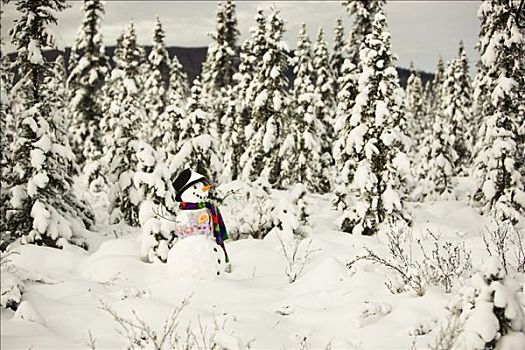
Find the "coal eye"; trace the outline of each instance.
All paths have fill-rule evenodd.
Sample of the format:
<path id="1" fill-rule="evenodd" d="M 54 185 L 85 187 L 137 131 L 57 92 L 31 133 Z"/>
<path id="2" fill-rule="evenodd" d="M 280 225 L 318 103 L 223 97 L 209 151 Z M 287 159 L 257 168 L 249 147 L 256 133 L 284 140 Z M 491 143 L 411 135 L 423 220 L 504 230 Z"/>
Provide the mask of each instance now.
<path id="1" fill-rule="evenodd" d="M 287 211 L 287 210 L 283 210 L 283 211 L 286 215 Z"/>
<path id="2" fill-rule="evenodd" d="M 193 189 L 197 189 L 196 185 L 192 186 L 195 188 Z"/>

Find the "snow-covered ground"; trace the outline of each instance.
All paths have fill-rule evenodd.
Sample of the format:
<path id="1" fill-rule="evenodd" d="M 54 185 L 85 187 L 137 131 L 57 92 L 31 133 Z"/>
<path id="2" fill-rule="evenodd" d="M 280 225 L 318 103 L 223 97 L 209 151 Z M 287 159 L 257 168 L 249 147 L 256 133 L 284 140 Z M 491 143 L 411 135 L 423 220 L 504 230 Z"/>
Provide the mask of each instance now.
<path id="1" fill-rule="evenodd" d="M 133 320 L 132 311 L 161 335 L 164 321 L 188 297 L 189 302 L 178 315 L 176 333 L 182 337 L 189 333 L 207 335 L 194 342 L 204 348 L 208 338 L 228 349 L 250 347 L 256 349 L 303 348 L 326 348 L 329 344 L 336 349 L 407 349 L 414 345 L 419 349 L 429 348 L 454 293 L 446 293 L 440 287 L 429 287 L 423 297 L 410 292 L 392 294 L 384 283 L 393 273 L 382 266 L 363 260 L 347 265 L 368 248 L 383 257 L 388 257 L 386 236 L 366 237 L 336 231 L 334 222 L 337 216 L 326 197 L 308 197 L 308 208 L 311 213 L 311 235 L 302 243 L 304 249 L 311 238 L 309 258 L 300 277 L 292 284 L 285 273 L 287 262 L 281 250 L 281 243 L 273 233 L 262 240 L 248 239 L 226 242 L 232 261 L 232 272 L 208 279 L 173 277 L 166 263 L 144 263 L 140 258 L 139 230 L 128 229 L 116 240 L 114 233 L 102 228 L 90 236 L 90 251 L 86 252 L 75 246 L 69 246 L 61 250 L 31 245 L 18 246 L 16 255 L 9 256 L 17 274 L 25 278 L 22 302 L 17 311 L 1 309 L 1 349 L 73 349 L 88 348 L 90 333 L 97 349 L 122 349 L 128 345 L 128 339 L 119 333 L 120 326 L 103 306 L 108 306 L 120 316 Z M 489 218 L 480 216 L 475 210 L 458 200 L 410 205 L 415 220 L 411 239 L 429 241 L 428 230 L 454 242 L 464 241 L 467 249 L 471 250 L 474 270 L 488 257 L 481 235 L 482 231 L 491 225 Z M 225 207 L 225 221 L 233 220 Z M 521 303 L 525 305 L 525 298 L 521 294 Z M 518 276 L 522 284 L 523 276 Z"/>

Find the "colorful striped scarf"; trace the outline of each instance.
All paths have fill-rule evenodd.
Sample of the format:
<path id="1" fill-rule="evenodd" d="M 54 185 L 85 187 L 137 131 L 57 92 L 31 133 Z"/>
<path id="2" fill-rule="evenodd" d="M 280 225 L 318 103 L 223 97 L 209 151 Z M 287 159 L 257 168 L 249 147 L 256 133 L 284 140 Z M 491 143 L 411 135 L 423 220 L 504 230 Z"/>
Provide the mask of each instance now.
<path id="1" fill-rule="evenodd" d="M 187 202 L 181 202 L 179 206 L 180 210 L 192 210 L 208 208 L 211 213 L 212 227 L 215 239 L 217 244 L 221 246 L 224 251 L 226 259 L 226 262 L 229 262 L 228 254 L 227 253 L 223 242 L 228 239 L 227 230 L 220 212 L 217 206 L 209 202 L 199 202 L 195 203 Z"/>

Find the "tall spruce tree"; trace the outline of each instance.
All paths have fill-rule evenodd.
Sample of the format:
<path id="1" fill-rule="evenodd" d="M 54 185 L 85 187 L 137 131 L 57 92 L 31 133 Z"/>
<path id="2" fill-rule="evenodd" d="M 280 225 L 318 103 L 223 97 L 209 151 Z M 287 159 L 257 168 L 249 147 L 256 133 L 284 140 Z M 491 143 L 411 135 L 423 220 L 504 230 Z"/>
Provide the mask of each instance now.
<path id="1" fill-rule="evenodd" d="M 314 82 L 316 78 L 311 49 L 311 44 L 306 32 L 306 27 L 304 23 L 300 30 L 294 61 L 294 69 L 295 77 L 293 89 L 293 95 L 288 112 L 290 117 L 285 125 L 286 135 L 280 149 L 280 155 L 283 159 L 282 163 L 281 184 L 286 187 L 299 183 L 304 183 L 312 192 L 327 191 L 329 184 L 323 173 L 323 165 L 321 161 L 322 147 L 322 136 L 326 134 L 325 126 L 322 121 L 319 105 L 322 104 L 322 97 L 315 87 Z"/>
<path id="2" fill-rule="evenodd" d="M 396 69 L 394 68 L 395 56 L 391 51 L 390 34 L 386 29 L 386 19 L 381 11 L 375 15 L 372 33 L 367 35 L 360 54 L 361 72 L 358 81 L 358 93 L 349 122 L 346 145 L 353 153 L 353 157 L 358 160 L 357 168 L 353 174 L 352 183 L 347 190 L 354 195 L 354 205 L 347 208 L 340 219 L 341 228 L 347 232 L 370 235 L 378 232 L 382 224 L 392 223 L 399 220 L 410 221 L 404 202 L 404 174 L 409 174 L 410 166 L 404 151 L 405 138 L 401 129 L 403 114 L 403 100 Z"/>
<path id="3" fill-rule="evenodd" d="M 123 42 L 125 34 L 125 30 L 124 29 L 119 35 L 116 40 L 115 48 L 113 54 L 112 60 L 115 66 L 121 65 L 122 64 L 123 46 Z"/>
<path id="4" fill-rule="evenodd" d="M 244 128 L 247 124 L 246 113 L 244 113 L 238 101 L 239 97 L 237 94 L 240 92 L 239 84 L 226 90 L 224 101 L 227 103 L 224 110 L 224 114 L 221 122 L 224 126 L 224 132 L 220 137 L 220 147 L 224 166 L 222 175 L 225 180 L 236 180 L 240 174 L 239 161 L 244 149 L 246 141 L 244 134 Z M 238 80 L 239 76 L 234 76 L 234 80 Z M 243 68 L 239 68 L 241 73 Z"/>
<path id="5" fill-rule="evenodd" d="M 332 54 L 330 58 L 330 65 L 333 74 L 335 78 L 334 83 L 334 90 L 336 93 L 336 97 L 339 90 L 339 86 L 338 81 L 342 74 L 342 68 L 344 63 L 345 57 L 345 48 L 344 29 L 342 19 L 338 17 L 336 24 L 334 32 L 334 40 L 332 50 Z"/>
<path id="6" fill-rule="evenodd" d="M 144 105 L 146 114 L 148 129 L 145 133 L 148 141 L 153 143 L 153 134 L 159 123 L 159 117 L 165 110 L 168 103 L 168 82 L 164 80 L 164 76 L 169 76 L 170 63 L 168 54 L 165 43 L 165 33 L 159 18 L 157 15 L 154 29 L 153 38 L 153 46 L 148 58 L 148 65 L 147 74 L 144 80 Z"/>
<path id="7" fill-rule="evenodd" d="M 170 169 L 171 173 L 176 174 L 187 168 L 193 169 L 204 176 L 209 179 L 214 179 L 217 172 L 222 170 L 217 154 L 217 148 L 216 139 L 210 128 L 211 120 L 211 115 L 205 103 L 202 93 L 202 87 L 200 81 L 196 78 L 191 89 L 191 94 L 186 107 L 184 119 L 180 119 L 179 126 L 179 130 L 178 153 L 169 159 Z"/>
<path id="8" fill-rule="evenodd" d="M 213 107 L 212 111 L 213 115 L 212 127 L 221 135 L 223 131 L 221 120 L 224 113 L 227 103 L 224 99 L 223 91 L 231 86 L 233 82 L 233 76 L 237 70 L 236 65 L 237 41 L 239 34 L 237 27 L 236 8 L 235 4 L 232 0 L 228 0 L 224 2 L 219 2 L 216 14 L 216 28 L 215 32 L 211 34 L 212 40 L 207 53 L 206 60 L 203 64 L 202 77 L 203 93 L 209 105 Z"/>
<path id="9" fill-rule="evenodd" d="M 444 80 L 445 68 L 445 64 L 441 56 L 438 61 L 436 72 L 432 81 L 431 90 L 431 97 L 428 102 L 429 120 L 429 125 L 433 124 L 433 118 L 437 112 L 436 112 L 439 108 L 441 104 L 442 100 L 442 87 Z"/>
<path id="10" fill-rule="evenodd" d="M 169 79 L 169 88 L 167 94 L 167 100 L 168 104 L 164 112 L 158 116 L 157 122 L 151 133 L 151 144 L 155 149 L 160 151 L 161 156 L 166 159 L 178 153 L 179 127 L 181 120 L 185 118 L 185 106 L 189 91 L 187 76 L 183 70 L 178 58 L 174 55 L 170 67 L 171 71 Z"/>
<path id="11" fill-rule="evenodd" d="M 34 243 L 52 246 L 61 246 L 67 241 L 84 246 L 84 240 L 78 234 L 83 231 L 82 217 L 86 224 L 92 224 L 92 215 L 87 209 L 76 197 L 72 190 L 72 172 L 69 166 L 75 157 L 68 144 L 61 142 L 59 135 L 62 115 L 56 110 L 50 98 L 53 94 L 46 82 L 53 74 L 51 64 L 45 60 L 41 50 L 53 48 L 53 41 L 48 26 L 56 23 L 55 13 L 63 10 L 67 7 L 64 1 L 59 0 L 27 1 L 15 1 L 16 8 L 20 15 L 15 21 L 14 27 L 11 31 L 12 42 L 17 48 L 18 53 L 14 66 L 20 77 L 18 93 L 21 103 L 19 134 L 13 146 L 13 159 L 18 159 L 12 170 L 14 175 L 8 185 L 10 197 L 10 205 L 6 214 L 6 234 L 15 237 L 21 237 L 22 243 Z"/>
<path id="12" fill-rule="evenodd" d="M 363 1 L 359 0 L 344 0 L 342 3 L 349 15 L 354 16 L 352 29 L 348 39 L 347 48 L 350 60 L 355 64 L 358 65 L 360 54 L 360 46 L 364 41 L 366 36 L 372 32 L 372 25 L 376 13 L 382 11 L 386 4 L 386 0 Z"/>
<path id="13" fill-rule="evenodd" d="M 352 114 L 352 110 L 358 93 L 358 85 L 357 81 L 358 77 L 357 68 L 349 59 L 346 59 L 343 64 L 341 76 L 339 80 L 340 89 L 337 96 L 338 102 L 336 111 L 335 130 L 336 136 L 333 147 L 333 155 L 335 163 L 335 172 L 334 177 L 336 182 L 332 202 L 335 208 L 345 210 L 350 205 L 348 188 L 349 188 L 359 160 L 355 155 L 352 147 L 353 137 L 350 137 L 350 133 L 354 129 L 350 123 L 350 118 Z"/>
<path id="14" fill-rule="evenodd" d="M 190 89 L 189 88 L 188 76 L 184 71 L 182 66 L 176 55 L 171 59 L 170 72 L 169 84 L 168 95 L 168 105 L 174 105 L 181 106 L 185 104 L 185 101 L 189 94 Z"/>
<path id="15" fill-rule="evenodd" d="M 262 61 L 263 49 L 265 40 L 266 20 L 263 10 L 259 9 L 256 18 L 257 25 L 251 29 L 251 37 L 244 42 L 241 48 L 239 70 L 233 77 L 235 84 L 228 91 L 229 102 L 224 113 L 223 122 L 225 126 L 224 132 L 221 136 L 221 143 L 224 166 L 223 176 L 227 179 L 236 180 L 241 174 L 240 159 L 247 146 L 247 139 L 245 134 L 245 130 L 250 120 L 254 98 L 252 91 L 252 83 Z"/>
<path id="16" fill-rule="evenodd" d="M 279 11 L 274 8 L 266 23 L 266 32 L 264 45 L 260 47 L 254 46 L 254 52 L 264 52 L 262 62 L 250 87 L 253 103 L 250 123 L 247 129 L 246 137 L 249 141 L 245 152 L 241 158 L 241 165 L 243 169 L 243 179 L 253 179 L 261 175 L 266 178 L 274 186 L 279 186 L 281 166 L 281 159 L 278 154 L 283 131 L 283 121 L 286 115 L 288 101 L 287 90 L 288 82 L 285 74 L 289 59 L 287 47 L 283 40 L 284 28 L 284 22 L 280 16 Z"/>
<path id="17" fill-rule="evenodd" d="M 209 45 L 206 60 L 203 64 L 202 80 L 203 92 L 207 95 L 214 97 L 219 93 L 221 88 L 230 86 L 233 81 L 233 76 L 236 71 L 235 65 L 237 45 L 237 39 L 239 34 L 235 10 L 236 7 L 234 1 L 228 0 L 224 2 L 219 2 L 216 14 L 216 30 L 211 35 L 213 43 Z"/>
<path id="18" fill-rule="evenodd" d="M 2 165 L 9 152 L 8 150 L 15 137 L 15 126 L 12 105 L 12 99 L 9 93 L 12 91 L 14 74 L 12 73 L 10 68 L 11 64 L 9 58 L 1 52 L 2 56 L 0 63 L 1 70 L 0 71 L 1 107 L 0 105 L 1 119 L 0 134 Z"/>
<path id="19" fill-rule="evenodd" d="M 447 123 L 451 126 L 450 130 L 452 142 L 452 146 L 457 156 L 456 160 L 453 165 L 455 169 L 455 174 L 466 174 L 470 163 L 472 144 L 470 133 L 476 131 L 472 128 L 469 128 L 473 121 L 471 116 L 472 98 L 472 89 L 468 69 L 468 62 L 462 42 L 460 44 L 458 57 L 451 62 L 446 71 L 441 94 L 442 101 L 440 110 Z"/>
<path id="20" fill-rule="evenodd" d="M 52 62 L 50 66 L 53 73 L 47 79 L 46 83 L 51 84 L 50 89 L 54 92 L 49 94 L 50 102 L 53 103 L 56 109 L 60 109 L 62 113 L 66 113 L 66 105 L 69 98 L 69 93 L 66 84 L 67 75 L 65 65 L 65 60 L 63 55 L 58 55 L 54 62 Z M 67 131 L 65 118 L 61 118 L 65 123 L 63 127 L 62 132 L 67 140 Z"/>
<path id="21" fill-rule="evenodd" d="M 418 137 L 412 131 L 413 149 L 414 153 L 413 155 L 414 163 L 416 166 L 414 171 L 417 178 L 422 179 L 427 179 L 430 171 L 430 166 L 432 158 L 432 150 L 434 142 L 434 129 L 442 103 L 442 88 L 444 80 L 445 70 L 445 65 L 441 57 L 438 59 L 437 70 L 431 83 L 427 83 L 425 94 L 426 106 L 425 118 L 421 119 L 420 127 L 421 132 Z M 425 181 L 425 185 L 420 195 L 424 195 L 429 193 L 433 193 L 435 187 Z M 439 121 L 439 130 L 447 126 Z M 410 126 L 409 130 L 413 129 Z"/>
<path id="22" fill-rule="evenodd" d="M 324 134 L 320 134 L 321 140 L 321 145 L 323 156 L 323 165 L 326 169 L 333 165 L 333 160 L 331 154 L 331 150 L 334 138 L 334 115 L 336 103 L 336 92 L 334 88 L 335 82 L 335 77 L 330 67 L 329 56 L 326 42 L 324 36 L 323 28 L 319 28 L 317 38 L 313 50 L 313 66 L 315 71 L 314 88 L 315 92 L 321 99 L 320 103 L 316 103 L 316 110 L 317 118 L 323 123 L 324 127 L 318 131 L 324 131 Z M 324 190 L 326 191 L 329 189 L 325 187 Z"/>
<path id="23" fill-rule="evenodd" d="M 481 58 L 479 64 L 476 91 L 478 110 L 483 118 L 481 122 L 483 133 L 479 140 L 478 152 L 475 160 L 474 173 L 479 189 L 474 197 L 481 206 L 484 212 L 491 211 L 499 216 L 501 220 L 509 220 L 515 224 L 523 219 L 525 211 L 525 181 L 523 160 L 525 113 L 523 106 L 525 90 L 525 29 L 519 28 L 515 20 L 516 3 L 504 0 L 493 0 L 481 3 L 478 13 L 481 23 L 480 37 L 478 48 Z"/>
<path id="24" fill-rule="evenodd" d="M 447 99 L 443 99 L 433 123 L 431 140 L 428 151 L 428 164 L 425 169 L 426 183 L 424 191 L 425 196 L 432 198 L 443 198 L 450 199 L 454 198 L 453 185 L 453 177 L 457 174 L 455 166 L 458 158 L 457 152 L 454 148 L 454 141 L 452 133 L 453 128 L 448 110 L 448 106 L 444 101 L 451 102 Z M 454 61 L 448 64 L 447 71 L 453 71 Z M 446 95 L 446 88 L 443 84 L 441 96 Z M 425 159 L 419 159 L 420 163 Z"/>
<path id="25" fill-rule="evenodd" d="M 72 118 L 69 131 L 73 149 L 79 164 L 84 164 L 87 158 L 91 161 L 99 158 L 102 154 L 101 132 L 99 126 L 102 112 L 100 104 L 100 90 L 109 72 L 109 62 L 105 55 L 100 28 L 100 22 L 104 13 L 104 2 L 100 0 L 85 0 L 83 7 L 84 16 L 74 44 L 71 50 L 71 57 L 69 65 L 70 74 L 66 81 L 71 94 L 71 98 L 68 107 Z"/>
<path id="26" fill-rule="evenodd" d="M 105 147 L 104 151 L 105 155 L 103 161 L 106 180 L 110 187 L 109 199 L 110 203 L 109 207 L 110 223 L 117 223 L 123 221 L 132 226 L 138 225 L 138 214 L 139 204 L 142 199 L 138 190 L 132 183 L 136 162 L 136 155 L 138 140 L 140 136 L 138 132 L 140 123 L 145 119 L 145 113 L 140 100 L 140 72 L 141 53 L 138 46 L 134 24 L 131 22 L 127 28 L 121 44 L 121 58 L 117 61 L 118 65 L 112 70 L 110 79 L 104 87 L 104 98 L 103 105 L 104 116 L 101 121 L 101 125 Z"/>
<path id="27" fill-rule="evenodd" d="M 407 127 L 407 133 L 411 140 L 410 145 L 409 153 L 414 165 L 412 173 L 418 178 L 421 179 L 426 178 L 429 164 L 430 146 L 428 143 L 432 137 L 432 123 L 429 126 L 427 112 L 427 103 L 423 86 L 421 79 L 412 62 L 411 65 L 411 73 L 407 81 L 405 98 Z M 417 191 L 412 193 L 416 198 L 422 193 L 417 193 L 418 189 L 423 190 L 419 183 L 415 190 Z"/>
<path id="28" fill-rule="evenodd" d="M 13 233 L 8 233 L 6 216 L 7 212 L 9 197 L 8 185 L 12 179 L 12 172 L 13 168 L 12 163 L 11 146 L 15 137 L 15 130 L 14 125 L 9 122 L 13 120 L 11 101 L 9 94 L 12 88 L 13 76 L 9 68 L 10 62 L 7 57 L 2 54 L 2 58 L 0 64 L 0 152 L 0 229 L 2 233 L 0 240 L 0 251 L 4 251 L 9 243 L 16 239 Z"/>
<path id="29" fill-rule="evenodd" d="M 408 129 L 409 135 L 412 139 L 414 148 L 417 150 L 421 142 L 421 138 L 427 127 L 426 122 L 426 107 L 423 92 L 423 83 L 412 62 L 410 69 L 411 73 L 407 81 L 406 92 L 406 105 Z"/>

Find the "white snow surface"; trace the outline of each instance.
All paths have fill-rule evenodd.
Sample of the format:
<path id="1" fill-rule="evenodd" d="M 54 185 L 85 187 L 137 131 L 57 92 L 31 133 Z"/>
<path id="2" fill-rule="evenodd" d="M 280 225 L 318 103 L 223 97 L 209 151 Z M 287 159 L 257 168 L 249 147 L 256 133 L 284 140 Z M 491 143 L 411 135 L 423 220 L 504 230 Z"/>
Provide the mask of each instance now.
<path id="1" fill-rule="evenodd" d="M 131 318 L 132 312 L 160 332 L 167 317 L 185 298 L 190 297 L 189 303 L 179 315 L 177 332 L 183 335 L 189 323 L 197 331 L 199 321 L 212 332 L 215 323 L 225 326 L 213 334 L 214 341 L 225 349 L 243 349 L 249 341 L 252 349 L 297 349 L 303 339 L 310 349 L 323 349 L 331 342 L 331 349 L 409 349 L 414 341 L 416 349 L 426 349 L 438 331 L 438 325 L 429 333 L 413 336 L 415 325 L 434 324 L 430 320 L 444 318 L 453 295 L 437 287 L 428 289 L 424 296 L 418 297 L 411 293 L 391 294 L 385 285 L 385 275 L 393 273 L 371 262 L 360 261 L 349 268 L 345 265 L 363 252 L 364 246 L 386 257 L 388 250 L 384 236 L 369 237 L 337 231 L 335 223 L 339 213 L 331 209 L 328 197 L 309 195 L 306 201 L 310 219 L 311 252 L 302 273 L 294 283 L 290 283 L 285 273 L 287 265 L 280 243 L 274 235 L 262 240 L 248 239 L 226 242 L 232 265 L 231 273 L 222 272 L 217 276 L 218 262 L 209 260 L 214 255 L 206 252 L 216 246 L 203 237 L 181 239 L 170 251 L 167 263 L 147 263 L 141 257 L 140 229 L 122 226 L 116 239 L 113 228 L 99 225 L 99 231 L 88 234 L 89 252 L 67 244 L 61 249 L 30 245 L 15 246 L 17 253 L 10 257 L 14 273 L 23 278 L 24 288 L 19 310 L 1 309 L 1 349 L 85 349 L 89 331 L 96 340 L 96 349 L 123 349 L 129 344 L 118 332 L 119 325 L 99 307 L 102 300 L 119 314 Z M 473 266 L 477 267 L 489 260 L 480 233 L 484 227 L 490 227 L 490 218 L 479 215 L 474 209 L 459 201 L 437 201 L 428 203 L 409 204 L 414 218 L 413 237 L 423 237 L 428 230 L 438 233 L 443 239 L 465 242 L 466 247 L 472 250 Z M 524 336 L 510 332 L 502 342 L 506 349 L 523 349 Z M 239 220 L 239 213 L 224 206 L 222 211 L 226 225 Z M 275 191 L 271 195 L 277 199 L 291 196 L 291 192 Z M 42 232 L 50 219 L 35 223 L 35 228 Z M 481 337 L 491 337 L 493 329 L 489 326 Z M 37 204 L 33 209 L 42 213 L 46 207 Z"/>

